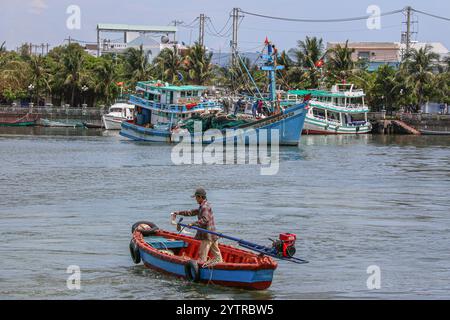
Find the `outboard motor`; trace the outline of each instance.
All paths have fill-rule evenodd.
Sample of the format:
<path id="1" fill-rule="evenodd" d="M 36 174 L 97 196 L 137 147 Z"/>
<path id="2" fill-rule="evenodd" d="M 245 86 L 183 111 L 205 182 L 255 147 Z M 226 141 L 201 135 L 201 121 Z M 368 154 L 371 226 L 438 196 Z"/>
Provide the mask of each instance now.
<path id="1" fill-rule="evenodd" d="M 273 242 L 272 246 L 277 255 L 288 258 L 292 258 L 294 256 L 296 252 L 295 244 L 296 238 L 296 234 L 284 233 L 279 235 L 279 239 L 275 241 L 276 240 L 269 239 Z"/>

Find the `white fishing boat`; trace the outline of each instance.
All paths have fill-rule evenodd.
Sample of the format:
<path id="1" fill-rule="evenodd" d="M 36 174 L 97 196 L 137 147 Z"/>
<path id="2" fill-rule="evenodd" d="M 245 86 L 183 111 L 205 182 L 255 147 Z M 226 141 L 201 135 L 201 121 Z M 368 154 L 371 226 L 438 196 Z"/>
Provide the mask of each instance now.
<path id="1" fill-rule="evenodd" d="M 355 89 L 353 84 L 336 84 L 330 91 L 322 90 L 293 90 L 289 91 L 288 101 L 296 101 L 307 96 L 311 97 L 303 131 L 306 134 L 364 134 L 368 133 L 372 130 L 372 126 L 367 117 L 369 109 L 365 102 L 365 95 L 363 91 Z"/>
<path id="2" fill-rule="evenodd" d="M 124 103 L 116 103 L 109 108 L 109 113 L 102 116 L 102 121 L 106 130 L 121 130 L 121 124 L 125 121 L 129 121 L 133 120 L 134 110 L 135 106 L 130 104 Z"/>

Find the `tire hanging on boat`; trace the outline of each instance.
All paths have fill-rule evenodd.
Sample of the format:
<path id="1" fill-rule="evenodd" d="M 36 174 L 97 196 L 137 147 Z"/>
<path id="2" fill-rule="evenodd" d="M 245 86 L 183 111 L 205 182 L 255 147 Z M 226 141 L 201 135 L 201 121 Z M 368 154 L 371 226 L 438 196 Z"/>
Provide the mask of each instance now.
<path id="1" fill-rule="evenodd" d="M 187 279 L 192 282 L 196 283 L 200 281 L 200 273 L 197 261 L 193 260 L 191 260 L 185 264 L 185 274 Z"/>
<path id="2" fill-rule="evenodd" d="M 156 234 L 159 229 L 154 223 L 146 221 L 140 221 L 133 224 L 132 229 L 132 234 L 140 225 L 144 225 L 149 227 L 148 229 L 146 228 L 147 229 L 140 228 L 139 230 L 143 236 L 148 236 Z"/>
<path id="3" fill-rule="evenodd" d="M 131 240 L 129 245 L 130 253 L 132 259 L 135 264 L 139 264 L 141 261 L 141 259 L 139 249 L 134 240 Z"/>

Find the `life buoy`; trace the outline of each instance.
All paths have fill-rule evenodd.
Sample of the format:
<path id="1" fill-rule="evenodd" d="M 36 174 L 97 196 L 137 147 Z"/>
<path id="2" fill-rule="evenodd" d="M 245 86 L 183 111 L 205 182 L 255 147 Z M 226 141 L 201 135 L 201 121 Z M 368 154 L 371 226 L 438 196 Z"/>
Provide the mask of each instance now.
<path id="1" fill-rule="evenodd" d="M 138 229 L 138 231 L 140 231 L 143 236 L 147 236 L 156 234 L 159 229 L 154 223 L 146 221 L 140 221 L 133 224 L 132 228 L 131 230 L 133 234 L 136 229 Z"/>
<path id="2" fill-rule="evenodd" d="M 197 261 L 193 260 L 191 260 L 185 264 L 185 273 L 186 277 L 189 281 L 194 282 L 196 283 L 200 281 L 200 273 Z"/>
<path id="3" fill-rule="evenodd" d="M 138 246 L 136 244 L 132 239 L 129 246 L 130 252 L 130 254 L 132 259 L 135 264 L 139 264 L 141 262 L 141 258 Z"/>

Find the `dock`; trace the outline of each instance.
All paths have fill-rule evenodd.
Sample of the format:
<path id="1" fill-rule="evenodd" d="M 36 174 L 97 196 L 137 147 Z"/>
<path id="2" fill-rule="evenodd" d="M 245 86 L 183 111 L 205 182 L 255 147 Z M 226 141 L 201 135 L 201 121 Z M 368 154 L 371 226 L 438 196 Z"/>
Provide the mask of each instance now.
<path id="1" fill-rule="evenodd" d="M 373 128 L 372 133 L 379 134 L 398 134 L 421 135 L 421 131 L 425 131 L 448 132 L 450 133 L 450 115 L 428 114 L 415 114 L 397 113 L 387 116 L 380 112 L 373 112 L 368 114 L 370 122 L 372 123 Z"/>

